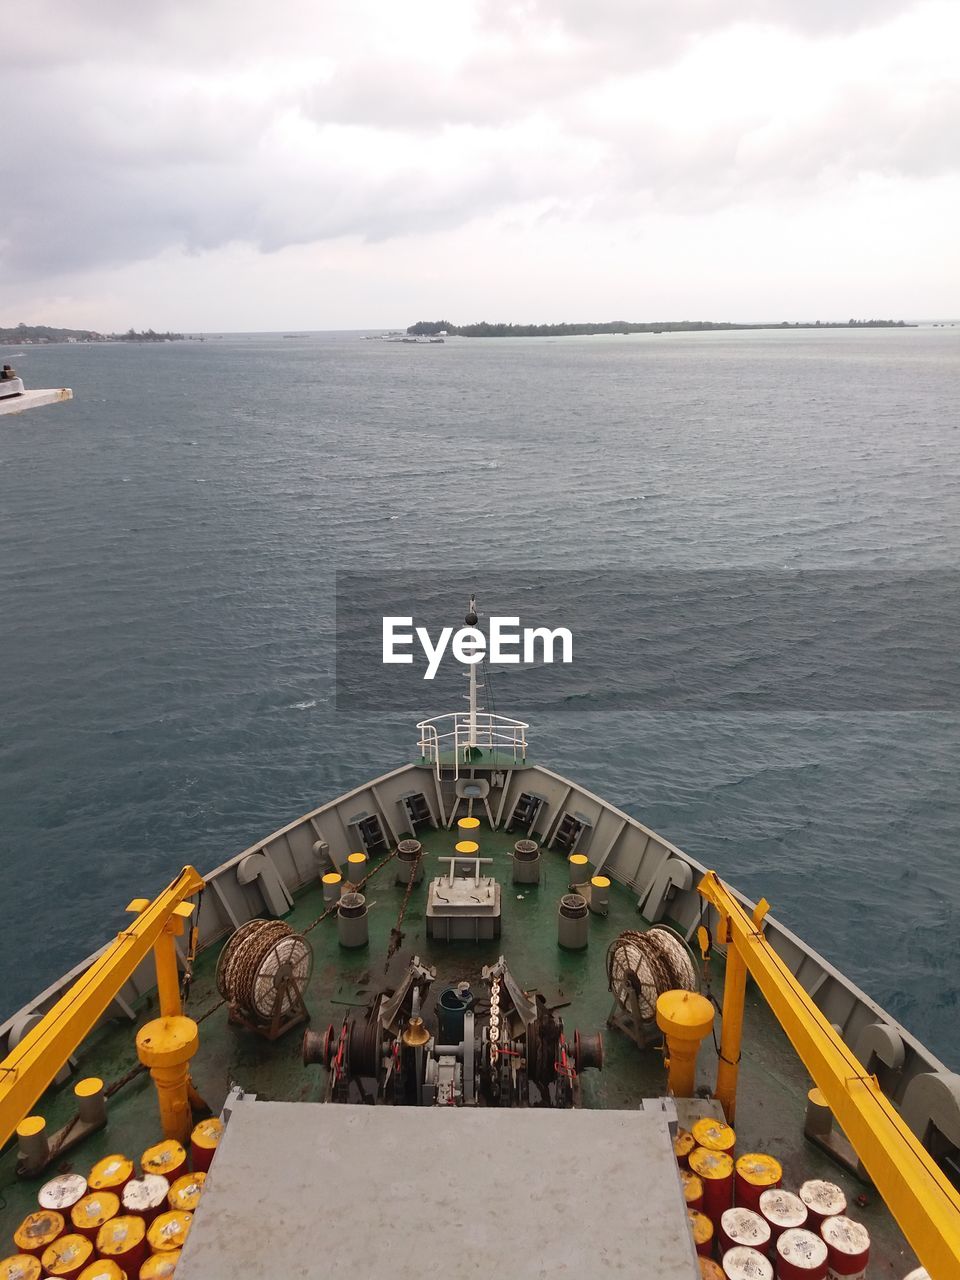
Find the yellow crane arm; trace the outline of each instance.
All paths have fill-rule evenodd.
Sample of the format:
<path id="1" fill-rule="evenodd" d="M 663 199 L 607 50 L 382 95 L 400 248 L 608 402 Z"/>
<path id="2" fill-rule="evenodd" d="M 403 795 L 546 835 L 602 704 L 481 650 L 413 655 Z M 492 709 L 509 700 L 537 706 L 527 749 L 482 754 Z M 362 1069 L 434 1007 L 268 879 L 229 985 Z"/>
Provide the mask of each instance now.
<path id="1" fill-rule="evenodd" d="M 6 1142 L 74 1051 L 86 1037 L 142 961 L 163 938 L 172 949 L 172 934 L 182 931 L 184 918 L 194 909 L 184 901 L 204 888 L 204 881 L 190 865 L 148 905 L 138 901 L 134 906 L 142 908 L 134 919 L 0 1064 L 0 1147 Z"/>
<path id="2" fill-rule="evenodd" d="M 763 902 L 752 919 L 714 872 L 707 872 L 697 889 L 716 909 L 721 919 L 721 939 L 734 949 L 744 963 L 841 1126 L 888 1207 L 933 1280 L 952 1280 L 960 1275 L 960 1196 L 880 1087 L 848 1047 L 767 940 L 762 931 Z"/>

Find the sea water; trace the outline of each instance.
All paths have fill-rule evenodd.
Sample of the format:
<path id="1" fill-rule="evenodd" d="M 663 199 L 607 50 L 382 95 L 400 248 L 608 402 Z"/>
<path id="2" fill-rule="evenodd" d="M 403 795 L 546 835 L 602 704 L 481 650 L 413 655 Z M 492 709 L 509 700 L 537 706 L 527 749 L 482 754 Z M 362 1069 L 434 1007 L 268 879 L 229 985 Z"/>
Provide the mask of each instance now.
<path id="1" fill-rule="evenodd" d="M 171 344 L 26 347 L 1 351 L 31 386 L 72 385 L 74 403 L 0 421 L 0 974 L 0 1017 L 10 1013 L 120 928 L 128 899 L 153 893 L 187 861 L 206 870 L 309 809 L 411 757 L 416 737 L 410 717 L 335 706 L 335 570 L 377 571 L 413 585 L 426 573 L 522 571 L 531 584 L 559 581 L 552 571 L 841 570 L 851 573 L 956 569 L 960 552 L 960 327 L 679 334 L 551 340 L 456 339 L 426 347 L 367 340 L 357 334 L 225 337 Z M 921 711 L 776 709 L 750 714 L 618 706 L 620 683 L 631 679 L 629 645 L 620 664 L 571 668 L 571 698 L 545 708 L 531 729 L 531 754 L 638 817 L 752 896 L 767 896 L 775 913 L 955 1068 L 960 1068 L 960 894 L 958 890 L 960 719 L 954 707 Z M 496 710 L 522 716 L 522 685 L 510 678 Z M 453 709 L 424 696 L 423 715 Z"/>

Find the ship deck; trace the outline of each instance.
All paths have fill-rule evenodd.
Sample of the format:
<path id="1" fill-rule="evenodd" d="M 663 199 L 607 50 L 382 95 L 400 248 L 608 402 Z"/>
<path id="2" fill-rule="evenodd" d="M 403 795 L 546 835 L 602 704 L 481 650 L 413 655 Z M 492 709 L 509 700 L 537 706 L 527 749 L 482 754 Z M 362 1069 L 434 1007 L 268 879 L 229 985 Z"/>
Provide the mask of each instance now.
<path id="1" fill-rule="evenodd" d="M 544 850 L 540 886 L 516 886 L 511 883 L 509 851 L 522 832 L 491 831 L 484 821 L 478 833 L 482 856 L 495 859 L 490 871 L 502 884 L 502 936 L 487 942 L 438 942 L 427 939 L 425 921 L 426 883 L 445 869 L 435 859 L 452 854 L 456 831 L 420 829 L 425 851 L 424 882 L 409 896 L 399 954 L 387 965 L 387 947 L 406 891 L 394 883 L 395 863 L 388 863 L 367 885 L 370 945 L 354 952 L 339 947 L 335 917 L 320 919 L 324 908 L 319 883 L 299 895 L 286 919 L 295 929 L 306 930 L 316 958 L 306 998 L 314 1029 L 340 1023 L 346 1013 L 358 1013 L 413 953 L 438 969 L 434 992 L 451 982 L 479 978 L 481 968 L 503 954 L 514 976 L 528 990 L 537 989 L 558 1009 L 568 1033 L 604 1031 L 604 1068 L 582 1076 L 584 1107 L 626 1110 L 665 1092 L 664 1060 L 657 1050 L 642 1051 L 622 1033 L 605 1025 L 611 1009 L 605 966 L 606 948 L 622 930 L 644 928 L 633 893 L 614 882 L 607 917 L 591 916 L 589 947 L 581 952 L 564 951 L 557 946 L 557 903 L 567 887 L 567 863 L 561 854 Z M 807 1178 L 825 1177 L 845 1187 L 852 1214 L 868 1226 L 873 1240 L 870 1273 L 873 1280 L 900 1280 L 917 1262 L 875 1191 L 843 1172 L 803 1138 L 804 1109 L 810 1081 L 776 1021 L 752 985 L 748 986 L 746 1024 L 737 1116 L 738 1150 L 769 1151 L 784 1165 L 784 1186 L 795 1188 Z M 200 1021 L 201 1045 L 192 1067 L 193 1081 L 211 1109 L 218 1112 L 234 1083 L 265 1101 L 320 1102 L 326 1074 L 321 1067 L 304 1068 L 300 1056 L 301 1028 L 270 1044 L 242 1027 L 231 1025 L 214 984 L 219 944 L 198 956 L 187 1013 Z M 91 1136 L 36 1180 L 17 1180 L 14 1150 L 0 1156 L 0 1229 L 7 1246 L 18 1221 L 35 1207 L 37 1186 L 55 1172 L 73 1169 L 83 1173 L 101 1156 L 119 1151 L 134 1158 L 161 1136 L 155 1096 L 149 1077 L 140 1071 L 110 1098 L 107 1128 Z M 133 1023 L 108 1023 L 83 1045 L 74 1077 L 97 1074 L 110 1085 L 136 1068 Z M 72 1090 L 51 1090 L 36 1108 L 52 1132 L 74 1113 Z M 716 1053 L 708 1038 L 700 1058 L 698 1084 L 709 1087 L 715 1076 Z M 710 978 L 713 995 L 722 999 L 722 958 L 714 957 Z M 137 1010 L 138 1025 L 156 1014 L 155 1001 L 148 996 Z"/>

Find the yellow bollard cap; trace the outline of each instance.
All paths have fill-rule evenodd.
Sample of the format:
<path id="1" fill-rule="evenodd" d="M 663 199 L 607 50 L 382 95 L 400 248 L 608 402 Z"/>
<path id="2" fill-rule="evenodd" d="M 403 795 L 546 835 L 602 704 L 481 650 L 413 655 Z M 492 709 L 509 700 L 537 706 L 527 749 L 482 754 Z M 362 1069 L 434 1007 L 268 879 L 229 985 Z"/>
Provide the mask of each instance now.
<path id="1" fill-rule="evenodd" d="M 611 883 L 611 879 L 603 875 L 597 875 L 591 878 L 591 885 L 598 888 L 609 888 Z"/>
<path id="2" fill-rule="evenodd" d="M 43 1131 L 46 1126 L 46 1121 L 42 1116 L 32 1115 L 24 1118 L 16 1127 L 16 1133 L 19 1138 L 26 1138 L 35 1136 Z"/>
<path id="3" fill-rule="evenodd" d="M 323 875 L 322 879 L 322 883 L 327 884 L 337 884 L 342 882 L 342 875 L 338 872 L 328 872 Z"/>
<path id="4" fill-rule="evenodd" d="M 149 1068 L 180 1065 L 189 1061 L 199 1048 L 199 1033 L 197 1023 L 189 1017 L 179 1015 L 155 1019 L 142 1026 L 136 1035 L 136 1048 L 141 1063 Z"/>
<path id="5" fill-rule="evenodd" d="M 459 854 L 465 856 L 472 856 L 477 854 L 479 850 L 479 845 L 476 841 L 459 841 L 455 846 L 455 851 Z"/>
<path id="6" fill-rule="evenodd" d="M 367 861 L 367 854 L 364 852 L 353 852 L 348 855 L 347 862 L 355 865 Z"/>
<path id="7" fill-rule="evenodd" d="M 465 817 L 458 820 L 458 828 L 462 830 L 476 830 L 480 824 L 480 820 L 475 817 Z"/>
<path id="8" fill-rule="evenodd" d="M 570 855 L 568 860 L 570 864 L 577 867 L 586 866 L 589 860 L 586 854 L 579 853 L 575 853 Z"/>
<path id="9" fill-rule="evenodd" d="M 701 1041 L 709 1032 L 714 1022 L 714 1007 L 711 1001 L 695 992 L 684 990 L 672 990 L 663 993 L 657 998 L 656 1009 L 657 1026 L 668 1036 L 681 1040 Z"/>
<path id="10" fill-rule="evenodd" d="M 102 1079 L 95 1077 L 88 1077 L 79 1081 L 74 1088 L 74 1093 L 76 1097 L 81 1098 L 91 1097 L 96 1095 L 104 1089 L 104 1083 Z"/>

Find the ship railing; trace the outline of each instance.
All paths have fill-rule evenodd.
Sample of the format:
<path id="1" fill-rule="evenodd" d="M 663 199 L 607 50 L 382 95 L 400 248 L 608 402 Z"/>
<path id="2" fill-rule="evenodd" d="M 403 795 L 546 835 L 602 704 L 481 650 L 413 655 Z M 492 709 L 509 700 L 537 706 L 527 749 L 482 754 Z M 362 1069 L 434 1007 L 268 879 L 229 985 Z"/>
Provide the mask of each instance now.
<path id="1" fill-rule="evenodd" d="M 472 749 L 492 753 L 495 762 L 519 764 L 526 761 L 528 723 L 489 712 L 476 712 L 475 729 L 471 729 L 471 718 L 468 712 L 453 712 L 427 719 L 418 723 L 420 759 L 433 765 L 439 779 L 442 767 L 453 767 L 455 780 L 460 778 L 460 765 L 471 765 Z"/>

